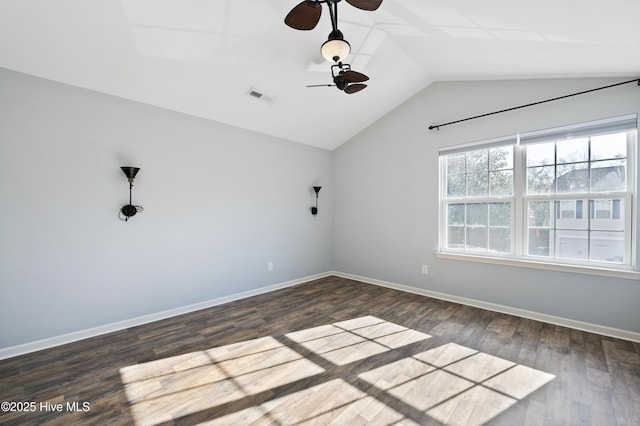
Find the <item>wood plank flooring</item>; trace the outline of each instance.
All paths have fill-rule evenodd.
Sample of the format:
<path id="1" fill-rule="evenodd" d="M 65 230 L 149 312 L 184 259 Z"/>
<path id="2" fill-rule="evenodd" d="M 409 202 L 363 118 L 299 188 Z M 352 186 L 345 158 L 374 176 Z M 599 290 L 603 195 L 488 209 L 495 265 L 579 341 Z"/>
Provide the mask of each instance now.
<path id="1" fill-rule="evenodd" d="M 640 425 L 640 344 L 446 302 L 331 276 L 301 285 L 11 359 L 0 361 L 0 401 L 26 402 L 21 411 L 0 412 L 0 425 L 228 425 L 263 424 L 286 425 L 317 424 L 356 425 L 360 424 L 455 425 Z"/>

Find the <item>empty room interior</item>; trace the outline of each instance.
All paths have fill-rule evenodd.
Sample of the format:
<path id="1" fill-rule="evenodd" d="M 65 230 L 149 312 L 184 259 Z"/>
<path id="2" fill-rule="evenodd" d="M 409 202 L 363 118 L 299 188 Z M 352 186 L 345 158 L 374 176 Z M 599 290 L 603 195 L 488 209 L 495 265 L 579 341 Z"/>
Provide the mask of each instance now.
<path id="1" fill-rule="evenodd" d="M 7 0 L 0 3 L 0 425 L 395 425 L 638 425 L 640 417 L 640 272 L 638 115 L 640 111 L 640 3 L 623 0 L 595 3 L 403 0 L 119 0 Z"/>

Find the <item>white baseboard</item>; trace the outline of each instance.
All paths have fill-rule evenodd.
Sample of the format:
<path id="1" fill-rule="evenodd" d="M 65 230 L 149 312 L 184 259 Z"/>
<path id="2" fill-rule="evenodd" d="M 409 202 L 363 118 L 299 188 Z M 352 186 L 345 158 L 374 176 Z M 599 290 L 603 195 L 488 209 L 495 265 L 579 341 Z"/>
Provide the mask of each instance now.
<path id="1" fill-rule="evenodd" d="M 278 290 L 333 275 L 330 271 L 285 282 L 267 286 L 210 300 L 129 319 L 104 325 L 69 333 L 23 344 L 0 349 L 0 360 L 6 359 L 41 350 L 124 329 L 153 322 L 238 300 Z"/>
<path id="2" fill-rule="evenodd" d="M 0 360 L 6 359 L 33 352 L 132 327 L 149 323 L 250 297 L 293 286 L 332 275 L 361 282 L 460 304 L 512 315 L 602 335 L 636 342 L 640 342 L 640 333 L 603 326 L 599 325 L 540 313 L 442 293 L 352 274 L 335 271 L 322 273 L 214 299 L 117 322 L 10 347 L 0 349 Z"/>
<path id="3" fill-rule="evenodd" d="M 406 292 L 460 304 L 512 315 L 579 330 L 631 341 L 636 342 L 640 342 L 640 333 L 626 330 L 618 329 L 590 323 L 545 314 L 502 305 L 447 294 L 409 286 L 342 272 L 333 271 L 331 275 Z"/>

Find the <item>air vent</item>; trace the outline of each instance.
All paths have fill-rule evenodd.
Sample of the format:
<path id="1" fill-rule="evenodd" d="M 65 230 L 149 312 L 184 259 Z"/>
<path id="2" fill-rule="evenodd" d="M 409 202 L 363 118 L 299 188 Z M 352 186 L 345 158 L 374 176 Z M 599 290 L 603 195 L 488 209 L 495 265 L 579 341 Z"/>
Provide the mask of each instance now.
<path id="1" fill-rule="evenodd" d="M 263 97 L 263 93 L 260 92 L 254 89 L 250 89 L 248 93 L 248 95 L 257 99 L 259 99 Z"/>
<path id="2" fill-rule="evenodd" d="M 251 88 L 246 92 L 247 96 L 248 96 L 258 101 L 262 104 L 268 105 L 272 104 L 273 100 L 274 99 L 265 94 L 261 91 L 255 88 Z"/>

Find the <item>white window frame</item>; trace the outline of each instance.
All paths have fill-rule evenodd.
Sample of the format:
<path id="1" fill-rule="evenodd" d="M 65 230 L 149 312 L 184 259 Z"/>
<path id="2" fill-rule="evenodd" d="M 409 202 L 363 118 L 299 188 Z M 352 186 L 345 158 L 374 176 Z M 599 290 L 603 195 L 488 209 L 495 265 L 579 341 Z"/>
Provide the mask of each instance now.
<path id="1" fill-rule="evenodd" d="M 557 270 L 571 270 L 578 268 L 578 272 L 617 276 L 605 271 L 614 271 L 629 272 L 640 275 L 636 272 L 637 212 L 636 190 L 637 122 L 637 113 L 629 115 L 499 138 L 442 148 L 440 154 L 439 248 L 437 253 L 439 257 L 482 261 Z M 536 194 L 526 194 L 527 177 L 526 146 L 532 143 L 549 142 L 566 138 L 591 136 L 627 131 L 626 190 L 606 192 Z M 601 234 L 592 231 L 607 232 L 606 226 L 597 227 L 593 225 L 595 219 L 590 218 L 592 208 L 591 204 L 599 200 L 623 199 L 624 207 L 619 215 L 624 216 L 624 263 L 575 259 L 566 259 L 555 257 L 556 253 L 550 253 L 546 256 L 528 255 L 529 240 L 528 201 L 552 201 L 552 210 L 555 217 L 555 202 L 562 200 L 583 200 L 582 216 L 587 225 L 586 231 L 589 239 Z M 513 196 L 462 197 L 447 198 L 447 180 L 446 159 L 448 155 L 507 145 L 513 145 Z M 490 203 L 493 202 L 511 202 L 511 223 L 510 227 L 511 245 L 509 252 L 493 252 L 489 250 L 475 251 L 462 247 L 457 248 L 447 247 L 447 213 L 449 204 Z M 557 225 L 553 220 L 552 230 L 571 235 L 570 230 Z M 555 250 L 555 235 L 549 249 Z M 593 241 L 587 239 L 587 245 L 591 251 Z"/>

